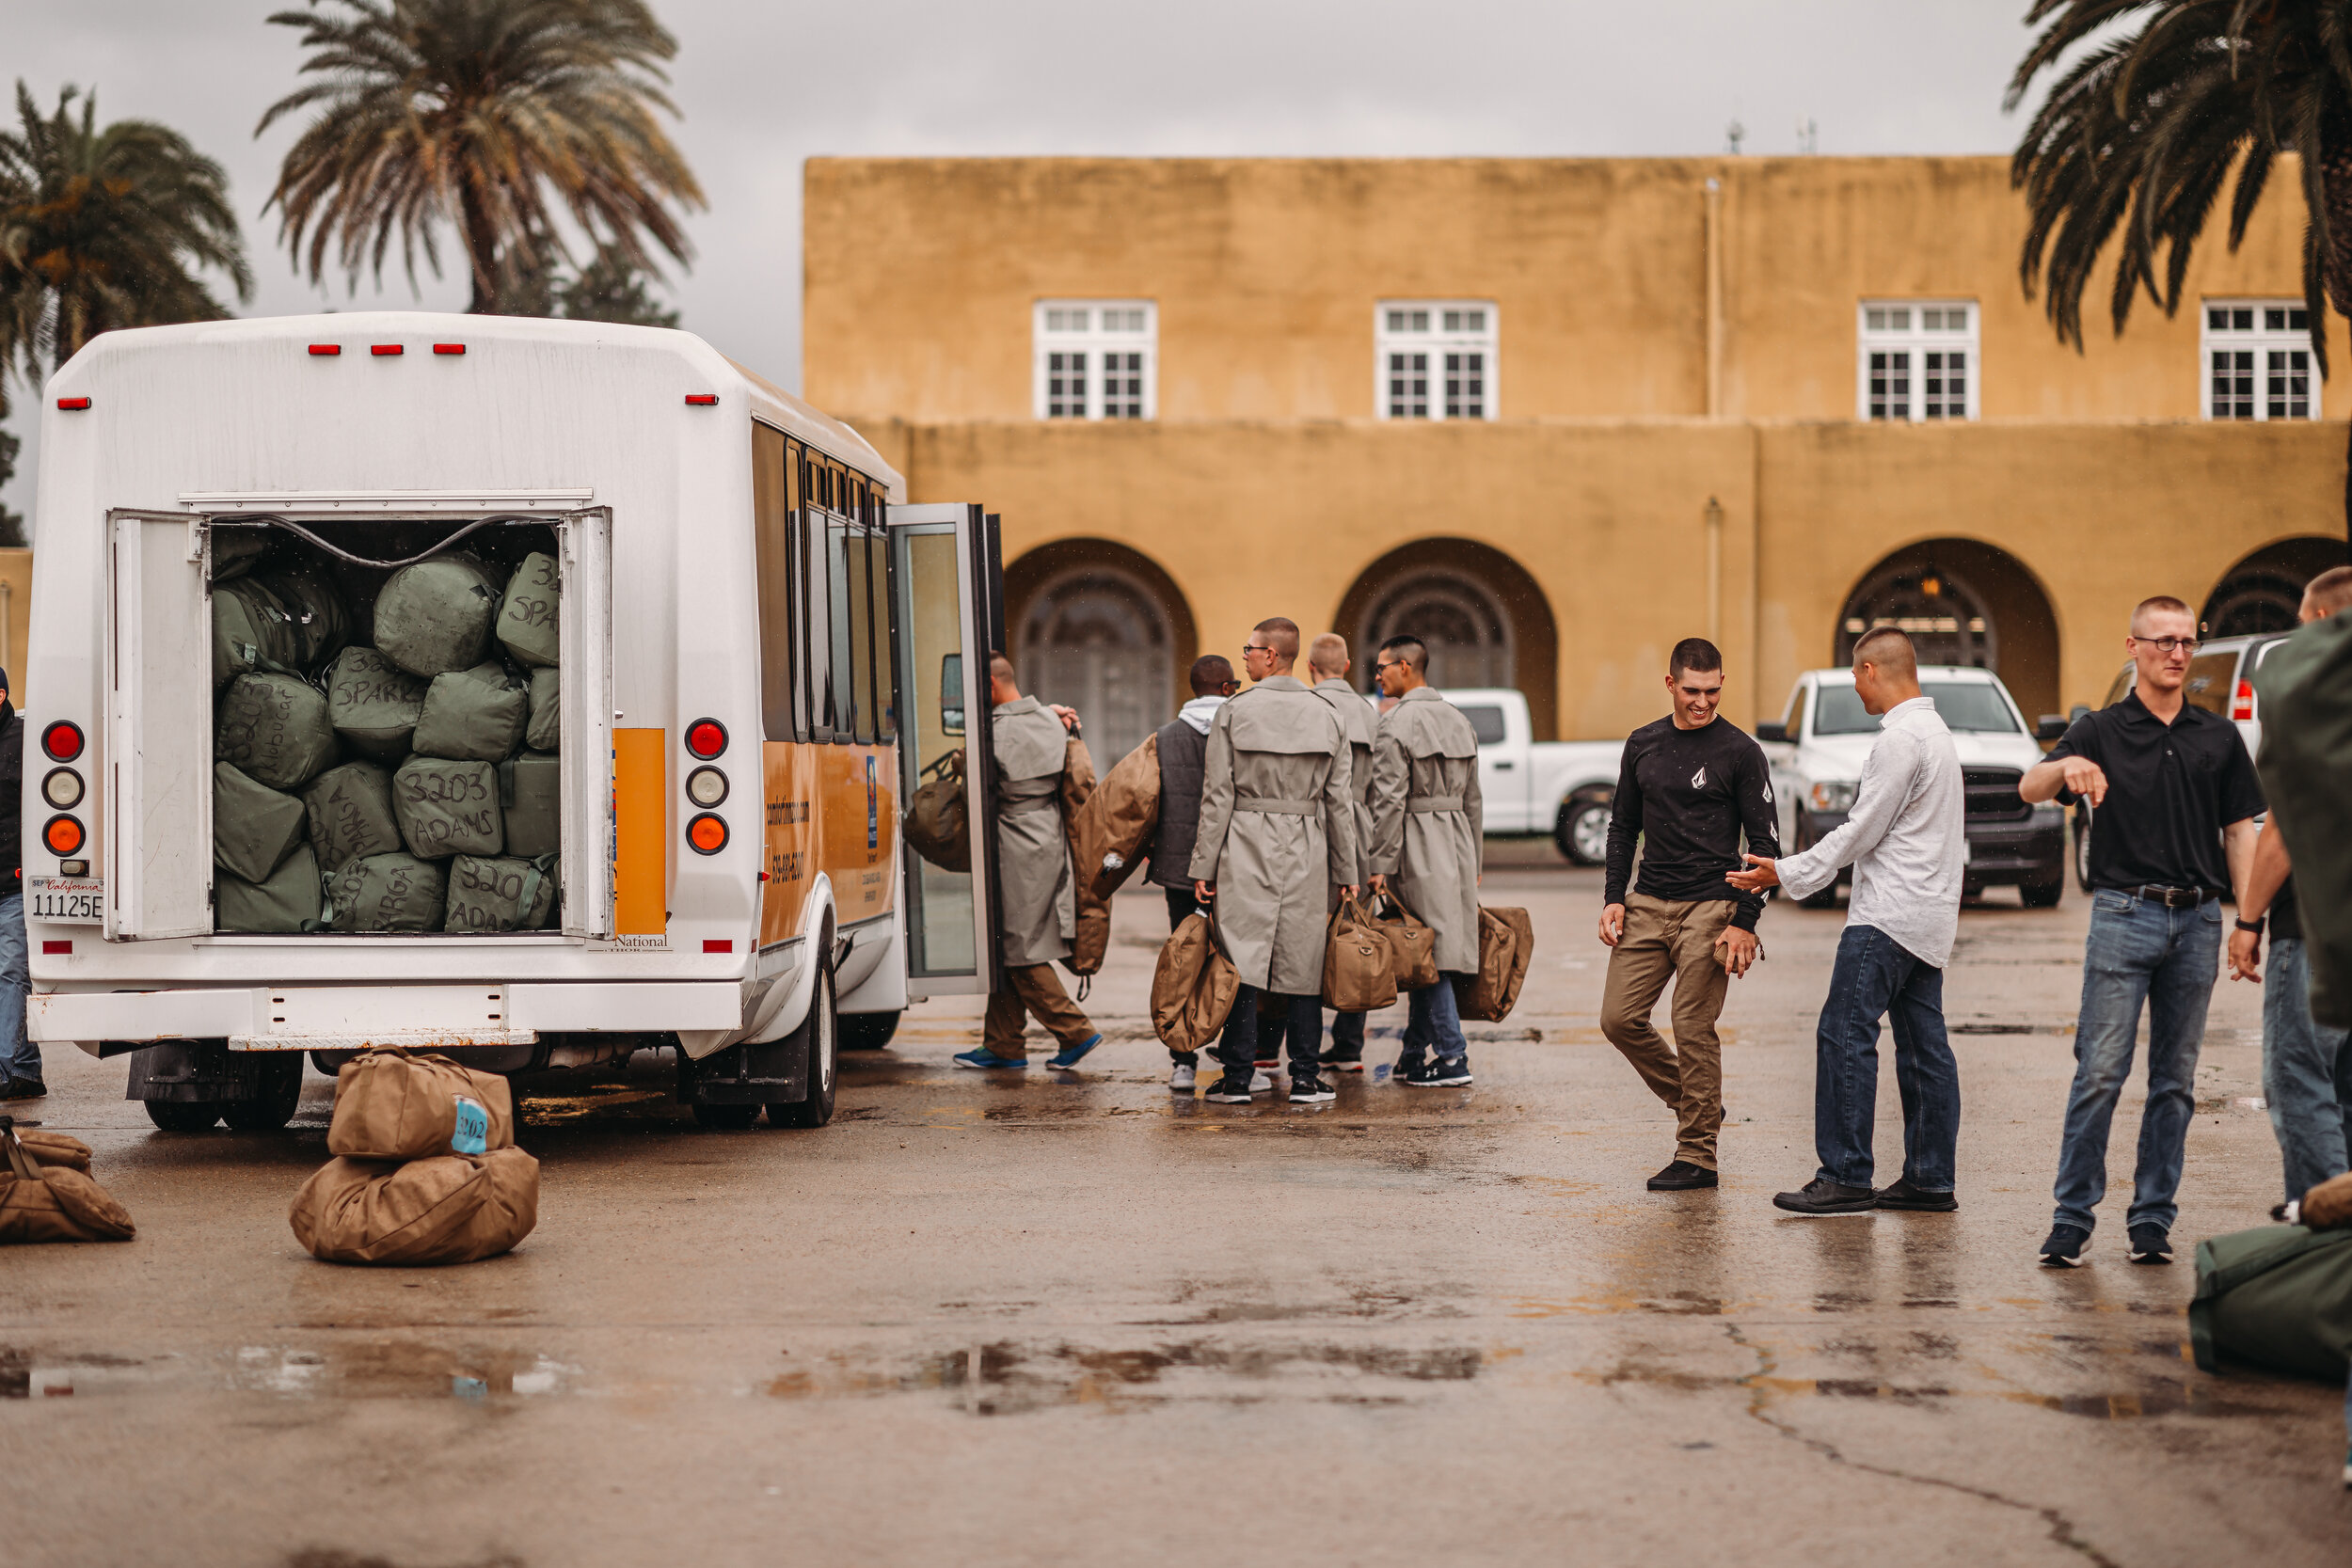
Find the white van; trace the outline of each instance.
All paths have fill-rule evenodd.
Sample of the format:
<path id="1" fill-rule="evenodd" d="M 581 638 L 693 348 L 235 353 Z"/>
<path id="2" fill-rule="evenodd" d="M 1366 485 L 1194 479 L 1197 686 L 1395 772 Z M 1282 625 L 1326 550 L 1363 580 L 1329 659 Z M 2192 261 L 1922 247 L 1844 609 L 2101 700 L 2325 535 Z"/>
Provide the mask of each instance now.
<path id="1" fill-rule="evenodd" d="M 707 1123 L 818 1126 L 831 1116 L 839 1021 L 879 1044 L 912 994 L 987 990 L 993 958 L 987 852 L 955 869 L 901 856 L 899 801 L 964 749 L 968 821 L 986 821 L 987 709 L 965 721 L 962 672 L 983 668 L 995 591 L 993 521 L 971 506 L 906 507 L 902 480 L 861 436 L 680 332 L 580 322 L 358 312 L 106 332 L 56 373 L 41 416 L 24 844 L 33 1037 L 133 1058 L 130 1091 L 165 1128 L 278 1126 L 293 1113 L 304 1052 L 327 1069 L 364 1043 L 412 1043 L 505 1072 L 606 1064 L 649 1045 L 677 1049 L 681 1092 Z M 479 577 L 497 637 L 477 641 L 488 688 L 530 687 L 532 748 L 508 733 L 449 743 L 315 727 L 349 692 L 329 690 L 330 655 L 372 657 L 389 585 L 420 562 Z M 335 768 L 377 805 L 373 837 L 333 864 L 314 781 Z M 263 818 L 292 831 L 257 861 L 230 856 L 215 834 Z M 538 794 L 530 860 L 505 851 L 523 836 L 513 772 L 528 756 Z M 451 673 L 370 664 L 429 709 Z M 438 842 L 430 813 L 462 795 L 468 852 Z M 558 626 L 526 657 L 509 613 Z M 254 713 L 303 741 L 256 748 Z M 239 804 L 216 818 L 216 780 Z"/>

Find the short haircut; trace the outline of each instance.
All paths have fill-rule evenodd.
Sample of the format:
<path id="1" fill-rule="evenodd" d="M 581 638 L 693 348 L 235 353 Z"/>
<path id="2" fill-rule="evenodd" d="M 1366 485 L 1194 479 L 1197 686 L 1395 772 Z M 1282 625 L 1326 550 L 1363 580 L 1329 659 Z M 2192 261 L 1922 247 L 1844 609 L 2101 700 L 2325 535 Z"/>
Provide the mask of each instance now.
<path id="1" fill-rule="evenodd" d="M 2352 565 L 2340 565 L 2320 573 L 2305 587 L 2305 598 L 2321 616 L 2331 616 L 2352 606 Z M 0 672 L 0 684 L 5 684 L 5 673 Z"/>
<path id="2" fill-rule="evenodd" d="M 1425 675 L 1427 665 L 1427 646 L 1422 639 L 1408 635 L 1399 635 L 1389 639 L 1380 645 L 1379 653 L 1391 655 L 1396 662 L 1402 662 L 1418 673 Z"/>
<path id="3" fill-rule="evenodd" d="M 1707 673 L 1721 673 L 1724 667 L 1721 652 L 1711 641 L 1701 638 L 1687 638 L 1677 643 L 1670 656 L 1669 677 L 1687 672 Z"/>
<path id="4" fill-rule="evenodd" d="M 991 666 L 990 670 L 992 681 L 1000 680 L 1017 685 L 1017 677 L 1014 666 L 1007 655 L 1001 651 L 993 651 L 991 655 Z"/>
<path id="5" fill-rule="evenodd" d="M 1878 626 L 1859 637 L 1852 653 L 1852 664 L 1857 669 L 1866 661 L 1884 672 L 1916 679 L 1917 664 L 1915 646 L 1908 634 L 1896 626 Z"/>
<path id="6" fill-rule="evenodd" d="M 1219 655 L 1205 655 L 1196 659 L 1189 669 L 1189 681 L 1191 691 L 1197 697 L 1221 694 L 1222 687 L 1237 682 L 1231 661 Z"/>
<path id="7" fill-rule="evenodd" d="M 1316 636 L 1309 645 L 1309 663 L 1317 673 L 1335 678 L 1345 675 L 1350 660 L 1346 640 L 1335 632 L 1327 632 Z"/>
<path id="8" fill-rule="evenodd" d="M 2131 618 L 2132 635 L 2137 636 L 2139 627 L 2147 616 L 2153 613 L 2178 613 L 2194 617 L 2194 613 L 2185 601 L 2169 595 L 2154 595 L 2142 600 L 2136 606 Z"/>
<path id="9" fill-rule="evenodd" d="M 1265 634 L 1269 650 L 1279 659 L 1295 660 L 1299 651 L 1301 642 L 1299 628 L 1294 621 L 1283 617 L 1272 617 L 1258 623 L 1253 631 Z"/>

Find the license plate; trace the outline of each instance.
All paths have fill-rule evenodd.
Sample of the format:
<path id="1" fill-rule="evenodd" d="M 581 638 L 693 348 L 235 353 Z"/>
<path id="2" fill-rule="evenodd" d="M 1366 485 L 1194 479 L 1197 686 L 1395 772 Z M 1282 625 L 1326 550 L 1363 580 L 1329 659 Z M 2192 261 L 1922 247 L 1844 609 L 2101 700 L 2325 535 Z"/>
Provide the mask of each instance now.
<path id="1" fill-rule="evenodd" d="M 104 879 L 44 877 L 26 878 L 24 914 L 27 919 L 57 924 L 103 924 Z"/>

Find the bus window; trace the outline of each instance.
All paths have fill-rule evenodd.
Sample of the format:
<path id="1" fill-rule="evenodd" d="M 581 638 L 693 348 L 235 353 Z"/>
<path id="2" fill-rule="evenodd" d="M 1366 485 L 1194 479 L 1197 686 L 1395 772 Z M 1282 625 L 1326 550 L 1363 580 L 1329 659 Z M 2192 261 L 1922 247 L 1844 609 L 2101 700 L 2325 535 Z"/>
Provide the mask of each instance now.
<path id="1" fill-rule="evenodd" d="M 803 612 L 803 634 L 796 641 L 803 672 L 803 718 L 809 739 L 826 743 L 834 737 L 838 721 L 831 678 L 833 623 L 826 518 L 820 504 L 804 509 L 799 534 L 805 569 L 797 599 Z M 812 455 L 812 492 L 820 491 L 825 471 Z"/>
<path id="2" fill-rule="evenodd" d="M 896 740 L 897 718 L 892 700 L 891 626 L 888 605 L 887 544 L 877 503 L 875 509 L 876 531 L 867 538 L 867 584 L 869 592 L 872 658 L 873 700 L 877 741 L 887 744 Z"/>
<path id="3" fill-rule="evenodd" d="M 759 630 L 763 725 L 766 739 L 782 742 L 799 738 L 794 721 L 796 662 L 792 657 L 793 640 L 791 543 L 793 515 L 789 504 L 791 485 L 787 438 L 773 430 L 755 424 L 753 449 L 754 536 Z"/>
<path id="4" fill-rule="evenodd" d="M 873 737 L 870 700 L 871 652 L 868 642 L 870 600 L 864 578 L 866 569 L 865 534 L 854 523 L 833 517 L 827 525 L 833 644 L 832 671 L 837 741 L 870 743 Z"/>

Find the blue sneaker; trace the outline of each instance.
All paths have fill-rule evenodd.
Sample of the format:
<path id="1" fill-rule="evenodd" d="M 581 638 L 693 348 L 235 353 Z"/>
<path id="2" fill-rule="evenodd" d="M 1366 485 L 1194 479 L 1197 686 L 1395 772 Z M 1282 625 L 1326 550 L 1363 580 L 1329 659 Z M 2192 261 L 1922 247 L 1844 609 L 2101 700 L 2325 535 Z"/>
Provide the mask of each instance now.
<path id="1" fill-rule="evenodd" d="M 958 1067 L 980 1069 L 1025 1069 L 1029 1065 L 1026 1058 L 1009 1059 L 998 1056 L 987 1048 L 983 1047 L 967 1053 L 956 1054 L 952 1059 Z"/>
<path id="2" fill-rule="evenodd" d="M 1102 1036 L 1098 1033 L 1080 1043 L 1065 1047 L 1062 1051 L 1050 1059 L 1049 1066 L 1056 1069 L 1071 1069 L 1076 1067 L 1083 1058 L 1102 1043 Z"/>

